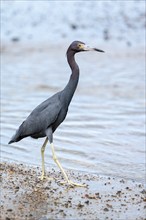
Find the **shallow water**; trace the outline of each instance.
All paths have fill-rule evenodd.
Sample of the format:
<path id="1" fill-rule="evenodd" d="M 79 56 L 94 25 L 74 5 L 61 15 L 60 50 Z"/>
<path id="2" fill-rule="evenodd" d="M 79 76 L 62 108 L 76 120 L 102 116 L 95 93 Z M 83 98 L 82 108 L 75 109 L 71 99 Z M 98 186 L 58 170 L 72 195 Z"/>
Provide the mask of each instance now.
<path id="1" fill-rule="evenodd" d="M 78 54 L 76 58 L 80 68 L 80 79 L 78 87 L 69 109 L 67 118 L 57 130 L 54 136 L 54 142 L 56 149 L 56 153 L 64 168 L 70 168 L 83 171 L 115 176 L 123 177 L 140 181 L 144 181 L 144 163 L 145 158 L 144 154 L 145 148 L 144 110 L 145 106 L 144 101 L 144 72 L 145 64 L 143 55 L 139 53 L 135 54 L 127 54 L 127 52 L 98 54 L 90 52 L 91 53 Z M 54 47 L 54 49 L 35 51 L 28 50 L 20 52 L 3 52 L 2 56 L 1 81 L 2 79 L 1 100 L 2 104 L 1 147 L 1 159 L 29 164 L 33 164 L 41 166 L 41 160 L 40 149 L 44 139 L 35 140 L 30 138 L 24 139 L 20 142 L 9 145 L 7 144 L 11 137 L 22 122 L 37 105 L 65 86 L 69 78 L 70 70 L 66 62 L 65 50 L 61 48 L 58 52 Z M 49 144 L 46 149 L 45 160 L 47 169 L 51 168 L 54 164 Z"/>

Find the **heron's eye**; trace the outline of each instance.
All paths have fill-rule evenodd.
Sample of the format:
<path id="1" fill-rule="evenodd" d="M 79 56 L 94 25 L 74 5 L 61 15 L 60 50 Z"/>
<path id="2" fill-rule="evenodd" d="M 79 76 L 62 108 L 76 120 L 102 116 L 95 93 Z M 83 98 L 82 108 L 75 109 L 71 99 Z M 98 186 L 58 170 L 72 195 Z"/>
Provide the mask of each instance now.
<path id="1" fill-rule="evenodd" d="M 80 44 L 78 44 L 78 47 L 81 48 L 83 46 Z"/>

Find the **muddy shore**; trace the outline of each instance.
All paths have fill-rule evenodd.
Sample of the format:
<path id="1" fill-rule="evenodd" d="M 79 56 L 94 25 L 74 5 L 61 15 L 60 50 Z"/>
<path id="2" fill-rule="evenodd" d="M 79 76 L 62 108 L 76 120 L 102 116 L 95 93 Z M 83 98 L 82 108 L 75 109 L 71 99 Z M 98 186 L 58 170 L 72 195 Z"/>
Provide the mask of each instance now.
<path id="1" fill-rule="evenodd" d="M 8 220 L 20 219 L 31 220 L 63 219 L 71 220 L 86 219 L 118 219 L 122 220 L 126 219 L 131 220 L 145 220 L 146 204 L 146 191 L 143 184 L 128 180 L 111 177 L 86 174 L 84 173 L 80 173 L 69 170 L 67 172 L 71 179 L 79 183 L 84 183 L 88 185 L 87 188 L 82 188 L 78 187 L 74 188 L 70 188 L 65 185 L 61 185 L 58 180 L 63 180 L 61 173 L 53 169 L 49 172 L 47 172 L 47 176 L 55 179 L 41 181 L 39 178 L 41 171 L 39 167 L 32 167 L 21 164 L 7 163 L 1 163 L 0 172 L 1 170 L 1 220 L 7 219 Z"/>

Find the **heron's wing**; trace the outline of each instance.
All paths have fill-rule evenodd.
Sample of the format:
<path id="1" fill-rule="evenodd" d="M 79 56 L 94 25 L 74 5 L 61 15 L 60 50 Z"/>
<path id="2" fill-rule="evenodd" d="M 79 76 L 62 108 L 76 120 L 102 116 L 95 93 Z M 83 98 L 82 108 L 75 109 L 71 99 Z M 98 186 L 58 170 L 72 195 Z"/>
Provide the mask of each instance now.
<path id="1" fill-rule="evenodd" d="M 26 136 L 24 137 L 31 135 L 36 134 L 40 132 L 45 131 L 50 125 L 54 123 L 58 116 L 61 109 L 61 104 L 58 93 L 42 103 L 33 110 L 32 112 L 27 118 L 20 126 L 18 131 L 20 136 Z"/>

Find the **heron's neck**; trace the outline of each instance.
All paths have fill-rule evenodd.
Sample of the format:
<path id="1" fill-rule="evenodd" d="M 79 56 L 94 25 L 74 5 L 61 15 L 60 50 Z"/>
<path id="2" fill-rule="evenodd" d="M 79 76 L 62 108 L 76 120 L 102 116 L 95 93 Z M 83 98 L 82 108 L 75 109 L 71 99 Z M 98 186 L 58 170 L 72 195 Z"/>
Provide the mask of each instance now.
<path id="1" fill-rule="evenodd" d="M 65 92 L 64 94 L 66 98 L 67 103 L 69 104 L 73 96 L 77 86 L 79 78 L 79 68 L 75 60 L 75 52 L 71 50 L 68 49 L 67 54 L 67 60 L 72 71 L 72 74 L 71 75 L 68 83 L 64 90 Z"/>
<path id="2" fill-rule="evenodd" d="M 75 75 L 78 74 L 79 74 L 79 68 L 75 60 L 75 59 L 74 55 L 75 57 L 75 52 L 71 50 L 68 50 L 67 53 L 67 60 L 72 71 L 72 73 L 71 78 L 73 74 L 74 75 L 75 73 Z"/>

